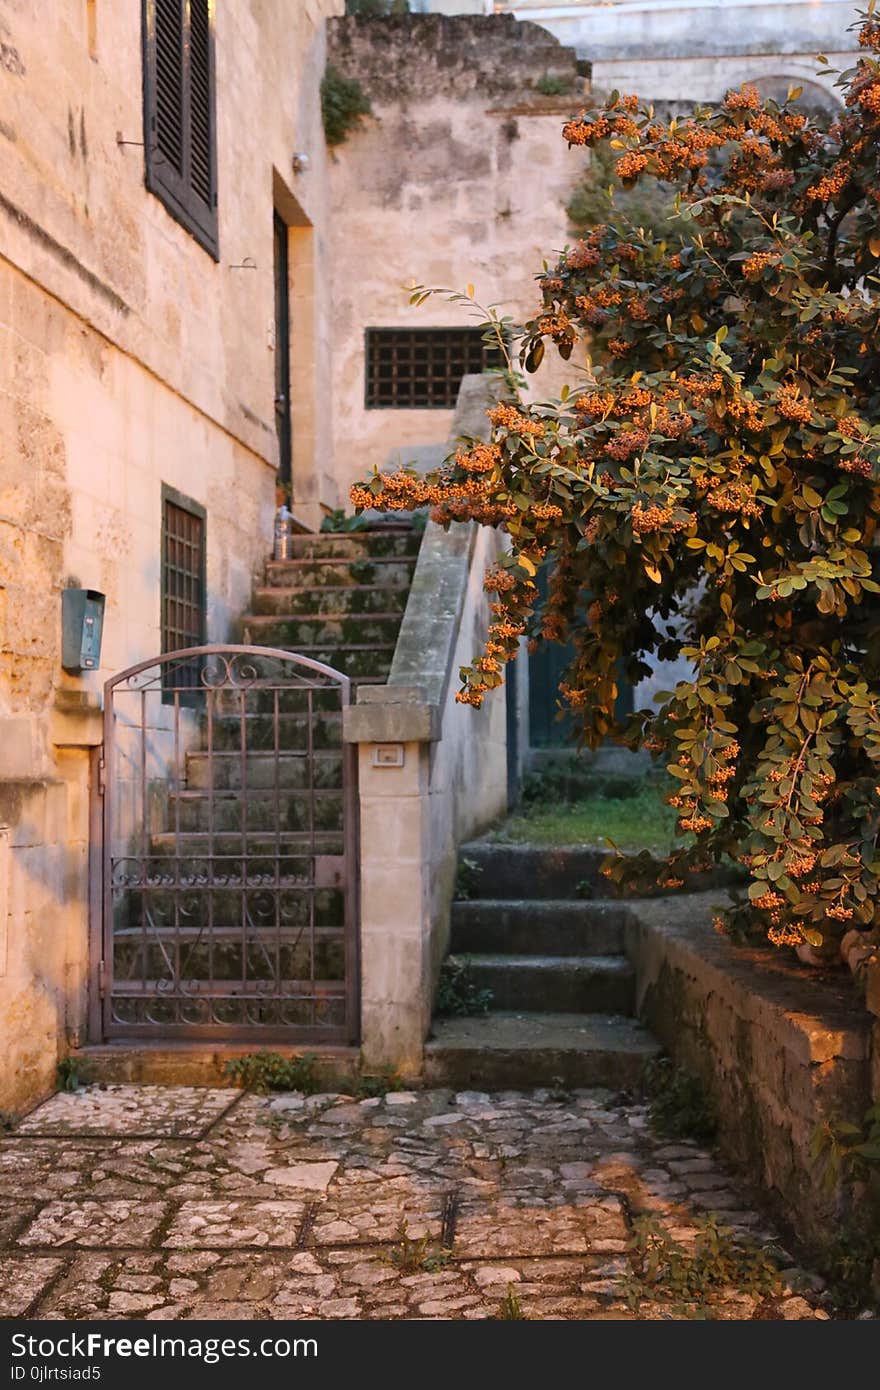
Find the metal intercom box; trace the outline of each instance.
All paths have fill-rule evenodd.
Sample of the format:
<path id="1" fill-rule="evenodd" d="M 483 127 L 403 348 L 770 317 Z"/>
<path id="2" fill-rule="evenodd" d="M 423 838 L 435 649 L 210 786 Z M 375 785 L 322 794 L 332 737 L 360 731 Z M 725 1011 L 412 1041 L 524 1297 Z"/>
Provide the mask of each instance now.
<path id="1" fill-rule="evenodd" d="M 69 673 L 98 669 L 100 662 L 105 599 L 105 595 L 99 591 L 89 589 L 71 588 L 62 591 L 62 653 L 61 664 Z"/>

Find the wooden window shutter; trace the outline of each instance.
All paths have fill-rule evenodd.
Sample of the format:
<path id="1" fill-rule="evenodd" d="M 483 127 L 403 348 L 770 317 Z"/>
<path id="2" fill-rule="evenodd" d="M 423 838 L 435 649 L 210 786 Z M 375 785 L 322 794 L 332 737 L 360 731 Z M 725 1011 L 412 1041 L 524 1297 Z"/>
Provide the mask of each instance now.
<path id="1" fill-rule="evenodd" d="M 158 196 L 170 213 L 217 259 L 218 255 L 216 173 L 214 0 L 144 0 L 144 116 L 147 187 Z"/>

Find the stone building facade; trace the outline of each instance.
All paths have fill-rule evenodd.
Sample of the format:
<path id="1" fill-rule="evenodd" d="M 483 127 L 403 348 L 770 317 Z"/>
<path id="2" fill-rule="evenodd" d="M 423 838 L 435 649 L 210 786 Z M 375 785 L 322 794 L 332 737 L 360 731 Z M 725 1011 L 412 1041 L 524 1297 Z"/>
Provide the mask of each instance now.
<path id="1" fill-rule="evenodd" d="M 644 100 L 714 102 L 744 81 L 757 82 L 770 95 L 784 97 L 789 85 L 803 85 L 806 96 L 825 104 L 833 87 L 832 70 L 847 68 L 856 45 L 848 29 L 862 7 L 853 0 L 555 0 L 495 0 L 494 9 L 543 26 L 590 62 L 594 91 L 605 94 L 615 88 L 638 93 Z M 830 60 L 825 70 L 814 60 L 820 52 Z"/>
<path id="2" fill-rule="evenodd" d="M 342 0 L 263 0 L 233 5 L 194 2 L 185 12 L 213 28 L 213 102 L 211 129 L 188 133 L 216 152 L 211 178 L 217 207 L 202 203 L 217 232 L 207 250 L 171 207 L 145 184 L 145 155 L 163 154 L 181 110 L 158 113 L 170 126 L 156 137 L 143 119 L 145 52 L 169 5 L 77 0 L 45 7 L 5 0 L 0 3 L 0 827 L 0 964 L 0 1108 L 15 1106 L 51 1085 L 57 1055 L 83 1036 L 87 988 L 88 851 L 93 750 L 101 742 L 100 685 L 109 674 L 161 650 L 163 497 L 175 497 L 203 526 L 204 639 L 226 640 L 269 546 L 279 452 L 275 421 L 276 333 L 272 212 L 279 215 L 288 258 L 294 502 L 300 520 L 313 526 L 340 495 L 330 467 L 331 436 L 326 394 L 330 355 L 326 153 L 318 93 L 325 62 L 326 19 L 342 11 Z M 107 595 L 101 667 L 85 675 L 67 675 L 60 666 L 61 594 L 65 586 L 84 586 Z M 211 58 L 204 32 L 190 37 Z"/>
<path id="3" fill-rule="evenodd" d="M 576 55 L 540 27 L 505 16 L 413 15 L 380 19 L 339 19 L 329 25 L 329 59 L 342 74 L 361 83 L 374 112 L 335 152 L 329 173 L 334 335 L 333 410 L 336 472 L 354 478 L 392 458 L 419 462 L 443 452 L 453 417 L 454 395 L 444 405 L 414 405 L 412 396 L 379 405 L 369 394 L 374 330 L 397 331 L 401 357 L 407 341 L 425 330 L 463 329 L 480 319 L 439 295 L 417 308 L 409 307 L 408 284 L 464 291 L 469 284 L 481 305 L 495 304 L 518 323 L 532 317 L 539 303 L 534 274 L 568 239 L 564 208 L 582 166 L 558 136 L 563 122 L 586 89 Z M 553 377 L 546 374 L 534 383 L 538 394 L 552 389 Z M 542 85 L 564 94 L 544 95 Z"/>

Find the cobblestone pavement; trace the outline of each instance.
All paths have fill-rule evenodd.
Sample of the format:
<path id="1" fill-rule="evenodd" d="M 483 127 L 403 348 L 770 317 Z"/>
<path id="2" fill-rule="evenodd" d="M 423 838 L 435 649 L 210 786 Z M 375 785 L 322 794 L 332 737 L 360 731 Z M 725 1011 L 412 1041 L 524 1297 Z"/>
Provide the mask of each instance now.
<path id="1" fill-rule="evenodd" d="M 0 1141 L 0 1315 L 7 1318 L 493 1318 L 501 1315 L 564 1319 L 685 1318 L 825 1318 L 819 1284 L 776 1249 L 782 1271 L 778 1289 L 758 1295 L 745 1287 L 724 1288 L 710 1299 L 639 1298 L 631 1245 L 634 1222 L 645 1212 L 686 1251 L 694 1250 L 701 1224 L 713 1213 L 742 1240 L 775 1245 L 774 1233 L 717 1161 L 694 1143 L 669 1143 L 652 1136 L 644 1108 L 597 1089 L 559 1098 L 547 1093 L 399 1092 L 363 1100 L 337 1095 L 257 1097 L 230 1090 L 120 1085 L 55 1095 Z"/>

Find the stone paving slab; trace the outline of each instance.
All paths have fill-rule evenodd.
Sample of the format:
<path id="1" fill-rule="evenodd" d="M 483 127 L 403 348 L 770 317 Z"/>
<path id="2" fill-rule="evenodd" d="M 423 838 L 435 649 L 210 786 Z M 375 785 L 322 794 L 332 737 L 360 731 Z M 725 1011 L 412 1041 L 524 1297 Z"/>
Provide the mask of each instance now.
<path id="1" fill-rule="evenodd" d="M 0 1317 L 290 1319 L 497 1318 L 505 1303 L 522 1317 L 580 1319 L 724 1318 L 825 1318 L 820 1282 L 807 1294 L 782 1282 L 770 1298 L 728 1288 L 699 1308 L 652 1296 L 633 1306 L 633 1219 L 644 1213 L 686 1249 L 692 1249 L 707 1215 L 716 1214 L 743 1240 L 779 1241 L 747 1193 L 711 1153 L 691 1142 L 671 1144 L 652 1135 L 644 1108 L 601 1089 L 570 1094 L 428 1090 L 358 1100 L 347 1095 L 243 1097 L 234 1091 L 131 1085 L 54 1096 L 0 1142 Z"/>
<path id="2" fill-rule="evenodd" d="M 60 1248 L 67 1246 L 90 1248 L 144 1246 L 149 1244 L 166 1214 L 166 1203 L 114 1200 L 105 1201 L 72 1199 L 51 1201 L 44 1206 L 17 1239 L 17 1245 Z"/>
<path id="3" fill-rule="evenodd" d="M 229 1201 L 207 1202 L 184 1202 L 177 1213 L 163 1243 L 167 1247 L 210 1249 L 250 1246 L 290 1248 L 296 1244 L 305 1209 L 303 1201 Z"/>
<path id="4" fill-rule="evenodd" d="M 0 1318 L 7 1319 L 25 1316 L 46 1288 L 65 1266 L 64 1260 L 53 1256 L 25 1258 L 21 1256 L 0 1254 Z"/>
<path id="5" fill-rule="evenodd" d="M 17 1133 L 39 1135 L 68 1135 L 81 1134 L 115 1136 L 159 1135 L 190 1136 L 201 1134 L 235 1103 L 238 1097 L 234 1091 L 216 1088 L 116 1085 L 86 1086 L 74 1092 L 59 1092 L 23 1119 L 17 1127 Z"/>

